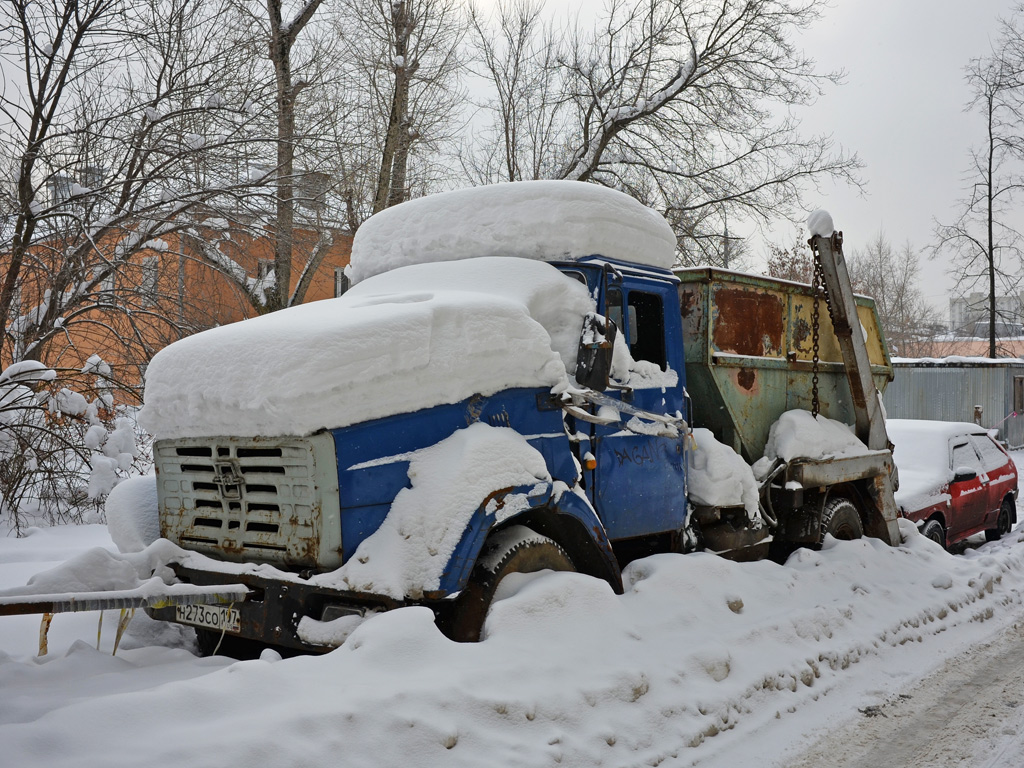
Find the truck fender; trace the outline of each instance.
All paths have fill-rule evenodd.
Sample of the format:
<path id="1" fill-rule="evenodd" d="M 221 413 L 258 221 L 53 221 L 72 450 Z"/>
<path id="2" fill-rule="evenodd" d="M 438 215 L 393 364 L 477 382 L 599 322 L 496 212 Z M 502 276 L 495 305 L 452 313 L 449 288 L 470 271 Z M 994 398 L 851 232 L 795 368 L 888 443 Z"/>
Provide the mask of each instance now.
<path id="1" fill-rule="evenodd" d="M 552 539 L 566 551 L 578 571 L 607 581 L 617 593 L 622 594 L 621 572 L 602 523 L 586 496 L 576 493 L 562 481 L 534 486 L 523 486 L 504 489 L 491 495 L 479 505 L 454 551 L 441 578 L 441 592 L 451 595 L 464 589 L 488 537 L 495 528 L 515 524 L 524 525 Z M 528 507 L 499 520 L 497 514 L 506 498 L 514 494 L 521 495 L 529 501 Z"/>

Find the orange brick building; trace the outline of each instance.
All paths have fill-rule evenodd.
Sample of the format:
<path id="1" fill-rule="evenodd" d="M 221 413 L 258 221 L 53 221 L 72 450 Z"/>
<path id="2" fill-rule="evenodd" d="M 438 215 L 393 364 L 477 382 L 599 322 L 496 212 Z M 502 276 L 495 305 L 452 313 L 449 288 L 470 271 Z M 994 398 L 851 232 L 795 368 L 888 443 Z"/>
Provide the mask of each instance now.
<path id="1" fill-rule="evenodd" d="M 154 353 L 184 335 L 251 317 L 259 313 L 263 290 L 273 269 L 274 240 L 245 229 L 201 227 L 191 233 L 173 233 L 146 242 L 113 274 L 92 290 L 88 298 L 54 323 L 60 330 L 45 343 L 39 358 L 50 367 L 79 371 L 92 355 L 99 355 L 112 369 L 112 378 L 128 389 L 122 401 L 140 398 L 145 368 Z M 296 230 L 294 234 L 290 294 L 295 292 L 311 254 L 323 252 L 323 258 L 313 273 L 305 276 L 303 303 L 338 296 L 348 287 L 342 271 L 349 261 L 353 236 L 335 230 L 326 240 L 316 231 Z M 59 241 L 49 241 L 33 247 L 31 262 L 23 268 L 20 293 L 13 315 L 30 314 L 46 303 L 54 267 L 67 257 Z M 103 255 L 115 252 L 118 242 L 96 243 L 93 269 L 103 264 Z M 14 350 L 7 339 L 0 367 L 9 363 Z"/>

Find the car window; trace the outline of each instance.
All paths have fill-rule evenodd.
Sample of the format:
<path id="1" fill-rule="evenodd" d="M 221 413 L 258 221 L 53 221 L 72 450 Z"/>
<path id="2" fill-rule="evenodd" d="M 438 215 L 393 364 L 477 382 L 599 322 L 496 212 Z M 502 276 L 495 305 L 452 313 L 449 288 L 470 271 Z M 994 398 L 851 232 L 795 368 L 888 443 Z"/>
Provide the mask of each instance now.
<path id="1" fill-rule="evenodd" d="M 952 454 L 952 464 L 951 469 L 955 470 L 961 467 L 968 467 L 978 472 L 984 471 L 981 463 L 973 447 L 968 442 L 963 442 L 953 445 Z"/>
<path id="2" fill-rule="evenodd" d="M 992 471 L 998 469 L 1006 464 L 1006 457 L 990 437 L 983 435 L 971 435 L 970 439 L 981 458 L 984 467 L 986 471 Z"/>

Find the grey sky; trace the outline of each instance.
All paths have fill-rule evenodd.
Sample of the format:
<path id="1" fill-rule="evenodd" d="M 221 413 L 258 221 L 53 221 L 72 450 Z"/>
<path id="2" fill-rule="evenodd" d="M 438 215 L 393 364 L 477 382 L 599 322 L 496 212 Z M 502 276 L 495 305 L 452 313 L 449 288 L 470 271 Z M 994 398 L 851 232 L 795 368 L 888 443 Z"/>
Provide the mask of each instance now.
<path id="1" fill-rule="evenodd" d="M 831 90 L 811 108 L 799 113 L 807 133 L 828 133 L 847 150 L 858 153 L 865 165 L 862 175 L 866 183 L 863 197 L 854 189 L 826 184 L 819 192 L 809 189 L 808 204 L 831 211 L 837 227 L 845 232 L 847 252 L 861 248 L 881 229 L 896 247 L 908 241 L 920 249 L 933 242 L 934 219 L 951 222 L 963 190 L 970 149 L 984 138 L 982 117 L 963 112 L 969 94 L 963 79 L 964 68 L 971 58 L 986 55 L 997 32 L 997 17 L 1010 15 L 1014 0 L 833 0 L 821 19 L 796 42 L 817 62 L 821 71 L 843 69 L 848 73 L 844 84 Z M 946 262 L 922 260 L 922 289 L 944 317 L 948 314 L 948 294 L 952 286 Z M 583 19 L 596 17 L 602 4 L 599 0 L 547 0 L 546 9 L 558 18 L 575 9 Z M 788 247 L 799 233 L 787 221 L 780 221 L 766 237 Z M 757 237 L 752 250 L 761 256 L 766 249 Z M 482 7 L 493 7 L 495 0 L 476 0 Z"/>
<path id="2" fill-rule="evenodd" d="M 833 90 L 804 115 L 807 130 L 830 132 L 845 147 L 858 153 L 866 165 L 863 175 L 867 183 L 864 196 L 830 185 L 808 199 L 829 210 L 845 235 L 847 252 L 861 246 L 881 229 L 895 245 L 908 241 L 921 248 L 932 241 L 933 219 L 951 222 L 964 189 L 964 172 L 969 164 L 969 150 L 984 139 L 984 124 L 980 116 L 962 111 L 970 95 L 963 79 L 964 67 L 971 58 L 986 55 L 997 32 L 997 17 L 1009 15 L 1014 3 L 1006 0 L 838 0 L 806 37 L 804 48 L 824 69 L 843 68 L 848 72 L 845 85 Z M 923 287 L 930 301 L 946 313 L 951 282 L 944 261 L 923 261 Z"/>

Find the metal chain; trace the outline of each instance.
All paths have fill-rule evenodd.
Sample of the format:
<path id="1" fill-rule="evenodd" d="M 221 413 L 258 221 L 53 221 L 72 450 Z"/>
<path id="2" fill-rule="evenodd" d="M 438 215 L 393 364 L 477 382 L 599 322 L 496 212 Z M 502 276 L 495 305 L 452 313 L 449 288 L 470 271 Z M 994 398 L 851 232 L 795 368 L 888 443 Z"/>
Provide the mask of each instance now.
<path id="1" fill-rule="evenodd" d="M 811 316 L 812 334 L 812 386 L 811 409 L 812 415 L 816 418 L 820 411 L 819 390 L 819 359 L 820 323 L 819 302 L 821 287 L 821 271 L 817 253 L 812 248 L 813 258 L 812 282 L 811 286 L 814 300 Z"/>
<path id="2" fill-rule="evenodd" d="M 818 250 L 812 246 L 813 269 L 812 274 L 812 291 L 814 295 L 814 303 L 812 312 L 812 414 L 816 417 L 820 411 L 819 386 L 820 312 L 820 300 L 823 296 L 830 319 L 834 323 L 834 317 L 830 294 L 825 283 L 823 269 Z"/>

